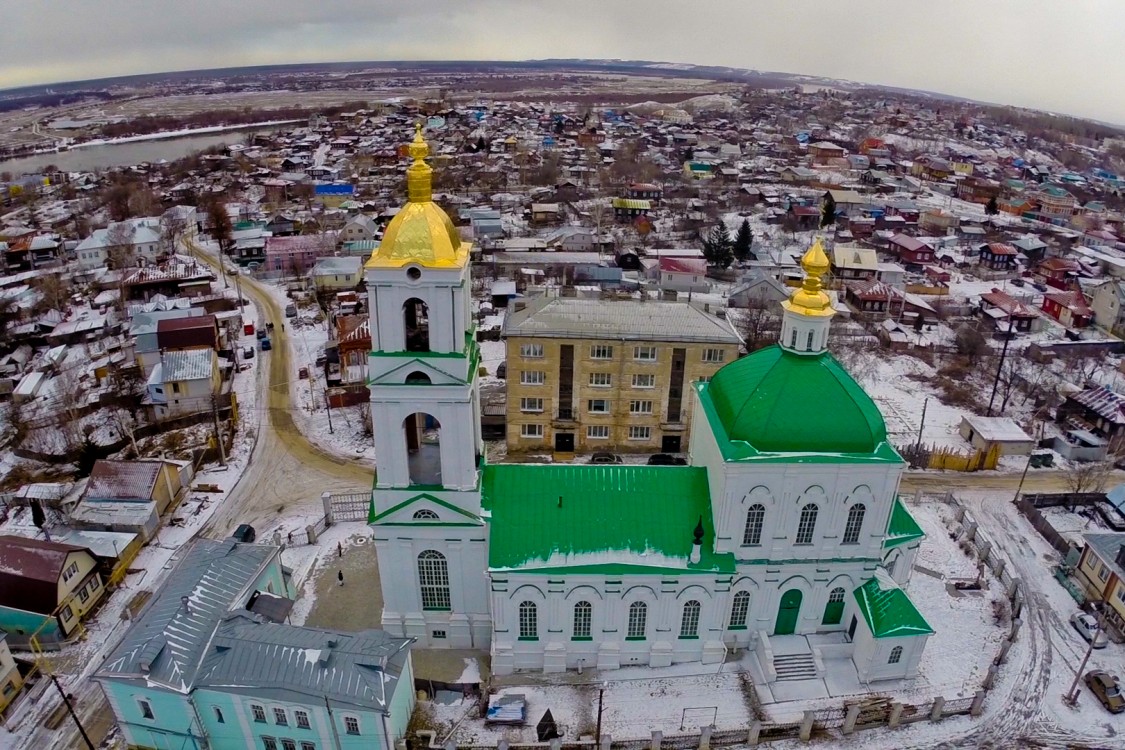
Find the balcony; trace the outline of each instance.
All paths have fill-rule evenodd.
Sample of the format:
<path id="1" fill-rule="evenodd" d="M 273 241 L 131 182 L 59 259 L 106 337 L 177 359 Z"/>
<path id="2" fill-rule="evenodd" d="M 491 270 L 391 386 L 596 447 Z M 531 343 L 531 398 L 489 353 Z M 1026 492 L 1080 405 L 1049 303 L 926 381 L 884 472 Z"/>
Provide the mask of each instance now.
<path id="1" fill-rule="evenodd" d="M 686 420 L 686 411 L 682 411 L 677 415 L 671 415 L 675 419 L 670 419 L 668 413 L 662 414 L 660 425 L 661 429 L 666 432 L 674 432 L 686 430 L 688 426 Z"/>

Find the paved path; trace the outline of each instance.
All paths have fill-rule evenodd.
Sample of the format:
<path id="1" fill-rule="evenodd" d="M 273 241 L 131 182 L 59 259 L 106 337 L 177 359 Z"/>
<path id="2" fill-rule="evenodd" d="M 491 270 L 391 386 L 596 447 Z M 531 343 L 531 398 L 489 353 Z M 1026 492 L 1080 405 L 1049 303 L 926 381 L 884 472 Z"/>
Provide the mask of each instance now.
<path id="1" fill-rule="evenodd" d="M 306 626 L 348 631 L 377 627 L 381 619 L 382 602 L 380 581 L 374 545 L 370 543 L 370 535 L 361 535 L 366 541 L 346 547 L 342 558 L 338 558 L 335 546 L 326 548 L 301 596 L 315 596 L 315 602 L 305 621 Z M 338 574 L 342 570 L 344 577 L 344 586 L 338 585 Z"/>

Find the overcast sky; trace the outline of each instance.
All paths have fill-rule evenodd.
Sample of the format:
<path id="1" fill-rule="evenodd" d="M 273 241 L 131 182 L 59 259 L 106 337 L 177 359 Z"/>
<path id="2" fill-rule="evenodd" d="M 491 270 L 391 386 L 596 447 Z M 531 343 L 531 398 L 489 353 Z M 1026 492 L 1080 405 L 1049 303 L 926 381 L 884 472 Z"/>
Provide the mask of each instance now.
<path id="1" fill-rule="evenodd" d="M 1070 113 L 1125 125 L 1125 0 L 707 0 L 594 0 L 319 0 L 65 0 L 58 2 L 0 0 L 0 88 L 125 74 L 274 63 L 393 59 L 527 59 L 553 57 L 628 58 L 719 65 L 825 76 L 936 91 L 983 100 Z"/>

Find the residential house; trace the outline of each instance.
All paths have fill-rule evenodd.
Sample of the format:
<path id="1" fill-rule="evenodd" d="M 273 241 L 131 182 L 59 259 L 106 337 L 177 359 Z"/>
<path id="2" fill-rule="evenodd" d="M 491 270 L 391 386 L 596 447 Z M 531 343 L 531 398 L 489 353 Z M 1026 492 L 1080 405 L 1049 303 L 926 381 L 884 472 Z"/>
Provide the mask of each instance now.
<path id="1" fill-rule="evenodd" d="M 820 141 L 820 142 L 809 144 L 808 148 L 808 152 L 814 165 L 826 165 L 832 163 L 832 160 L 844 159 L 846 153 L 844 148 L 828 141 Z"/>
<path id="2" fill-rule="evenodd" d="M 1065 223 L 1076 211 L 1076 198 L 1061 186 L 1048 184 L 1042 187 L 1034 196 L 1039 205 L 1038 212 L 1043 220 L 1054 223 Z"/>
<path id="3" fill-rule="evenodd" d="M 1068 289 L 1074 284 L 1077 276 L 1083 268 L 1078 262 L 1065 258 L 1053 257 L 1045 260 L 1038 264 L 1035 271 L 1048 285 L 1058 289 Z"/>
<path id="4" fill-rule="evenodd" d="M 798 231 L 803 231 L 814 230 L 819 226 L 821 219 L 821 209 L 815 206 L 802 205 L 797 203 L 791 203 L 788 208 L 786 215 L 787 220 L 791 221 Z"/>
<path id="5" fill-rule="evenodd" d="M 336 336 L 341 378 L 341 383 L 366 383 L 367 361 L 372 346 L 369 319 L 367 315 L 341 315 L 336 317 Z"/>
<path id="6" fill-rule="evenodd" d="M 685 303 L 593 300 L 540 297 L 528 301 L 514 300 L 504 320 L 503 335 L 506 340 L 508 393 L 507 441 L 510 451 L 553 449 L 558 452 L 613 450 L 679 452 L 686 448 L 691 421 L 688 392 L 690 383 L 709 378 L 725 363 L 737 359 L 741 340 L 729 321 Z"/>
<path id="7" fill-rule="evenodd" d="M 96 568 L 96 558 L 87 548 L 20 536 L 4 535 L 0 537 L 0 629 L 8 634 L 9 643 L 23 649 L 31 648 L 32 637 L 42 648 L 55 647 L 77 634 L 81 621 L 104 596 L 104 587 Z"/>
<path id="8" fill-rule="evenodd" d="M 912 266 L 919 267 L 928 265 L 934 262 L 935 252 L 931 245 L 916 238 L 903 234 L 896 234 L 888 240 L 888 250 L 898 258 L 908 269 Z"/>
<path id="9" fill-rule="evenodd" d="M 158 350 L 162 352 L 194 350 L 202 349 L 217 350 L 222 349 L 217 318 L 212 313 L 186 316 L 170 316 L 159 319 L 156 324 L 156 342 Z"/>
<path id="10" fill-rule="evenodd" d="M 146 380 L 153 368 L 159 360 L 161 347 L 158 341 L 158 327 L 161 321 L 205 315 L 203 308 L 186 307 L 163 310 L 154 310 L 150 312 L 138 312 L 132 316 L 128 332 L 133 339 L 133 350 L 136 363 L 141 369 Z"/>
<path id="11" fill-rule="evenodd" d="M 831 269 L 833 277 L 842 281 L 859 280 L 867 280 L 875 278 L 878 272 L 879 262 L 876 250 L 853 245 L 838 244 L 833 248 Z"/>
<path id="12" fill-rule="evenodd" d="M 1007 243 L 994 242 L 978 245 L 979 265 L 997 271 L 1012 271 L 1016 269 L 1016 260 L 1018 252 L 1015 247 Z"/>
<path id="13" fill-rule="evenodd" d="M 9 636 L 6 632 L 0 631 L 0 715 L 1 717 L 23 688 L 24 679 L 12 655 L 7 640 Z"/>
<path id="14" fill-rule="evenodd" d="M 953 171 L 951 163 L 943 158 L 931 155 L 923 155 L 915 159 L 911 168 L 911 175 L 930 181 L 943 181 L 952 175 Z"/>
<path id="15" fill-rule="evenodd" d="M 562 217 L 561 205 L 557 203 L 532 203 L 530 209 L 530 220 L 533 225 L 541 226 L 558 223 Z"/>
<path id="16" fill-rule="evenodd" d="M 353 199 L 355 192 L 354 186 L 349 184 L 322 184 L 314 184 L 314 201 L 327 208 L 338 208 L 344 203 Z"/>
<path id="17" fill-rule="evenodd" d="M 836 217 L 849 216 L 862 213 L 867 206 L 866 198 L 854 190 L 830 189 L 822 196 L 821 207 L 831 197 L 835 202 L 835 213 Z"/>
<path id="18" fill-rule="evenodd" d="M 977 450 L 986 453 L 996 449 L 1000 455 L 1028 455 L 1036 446 L 1035 440 L 1030 436 L 1013 420 L 1007 417 L 985 417 L 974 415 L 964 415 L 958 428 L 961 436 Z"/>
<path id="19" fill-rule="evenodd" d="M 292 217 L 282 214 L 277 214 L 270 218 L 262 228 L 268 234 L 274 236 L 289 236 L 297 233 L 296 224 Z"/>
<path id="20" fill-rule="evenodd" d="M 1103 282 L 1094 288 L 1090 304 L 1093 313 L 1095 323 L 1117 335 L 1125 332 L 1125 282 L 1114 279 Z"/>
<path id="21" fill-rule="evenodd" d="M 70 523 L 78 529 L 134 533 L 140 535 L 143 541 L 151 540 L 159 526 L 160 516 L 182 497 L 192 478 L 191 467 L 164 460 L 115 460 L 101 459 L 96 462 L 78 505 L 69 512 Z"/>
<path id="22" fill-rule="evenodd" d="M 375 240 L 379 232 L 378 224 L 371 216 L 360 214 L 349 219 L 338 235 L 341 242 L 354 242 Z"/>
<path id="23" fill-rule="evenodd" d="M 960 224 L 960 219 L 955 215 L 939 209 L 931 209 L 921 213 L 919 217 L 919 229 L 923 232 L 940 237 L 955 234 Z"/>
<path id="24" fill-rule="evenodd" d="M 638 199 L 656 202 L 662 198 L 663 193 L 662 186 L 650 183 L 634 183 L 627 186 L 625 190 L 625 197 L 631 199 Z"/>
<path id="25" fill-rule="evenodd" d="M 343 257 L 325 257 L 319 258 L 310 273 L 314 288 L 318 291 L 339 291 L 356 289 L 363 279 L 362 270 L 364 259 L 358 256 L 347 256 Z"/>
<path id="26" fill-rule="evenodd" d="M 1106 386 L 1091 386 L 1079 392 L 1068 395 L 1058 409 L 1058 421 L 1073 428 L 1088 431 L 1110 442 L 1110 450 L 1114 450 L 1125 441 L 1125 397 Z"/>
<path id="27" fill-rule="evenodd" d="M 710 292 L 711 285 L 707 277 L 707 262 L 699 259 L 659 257 L 655 262 L 647 261 L 652 264 L 648 274 L 650 278 L 656 280 L 662 290 L 669 290 L 679 292 Z"/>
<path id="28" fill-rule="evenodd" d="M 1083 587 L 1088 601 L 1106 603 L 1101 611 L 1110 625 L 1120 633 L 1125 633 L 1125 533 L 1088 533 L 1081 535 L 1084 543 L 1080 559 L 1074 570 L 1075 578 Z"/>
<path id="29" fill-rule="evenodd" d="M 319 257 L 333 255 L 335 240 L 327 235 L 299 235 L 287 237 L 266 237 L 264 252 L 266 269 L 273 271 L 279 271 L 295 275 L 305 275 Z"/>
<path id="30" fill-rule="evenodd" d="M 214 750 L 390 750 L 404 737 L 415 700 L 410 638 L 396 638 L 376 629 L 344 632 L 283 625 L 291 606 L 292 584 L 281 563 L 279 547 L 202 539 L 193 542 L 95 674 L 127 746 L 140 748 L 205 747 Z"/>
<path id="31" fill-rule="evenodd" d="M 643 216 L 647 217 L 651 209 L 651 201 L 639 199 L 618 198 L 614 198 L 611 203 L 615 220 L 619 222 L 625 223 L 634 221 L 638 217 Z"/>
<path id="32" fill-rule="evenodd" d="M 563 252 L 614 251 L 614 242 L 613 237 L 607 234 L 600 237 L 595 229 L 572 226 L 564 226 L 553 231 L 545 237 L 548 248 L 553 248 Z"/>
<path id="33" fill-rule="evenodd" d="M 214 349 L 186 349 L 162 352 L 147 381 L 148 401 L 151 405 L 154 419 L 162 420 L 213 410 L 221 385 L 221 374 L 217 353 Z"/>
<path id="34" fill-rule="evenodd" d="M 265 250 L 267 239 L 271 237 L 271 233 L 265 227 L 257 226 L 253 226 L 242 229 L 237 229 L 232 232 L 232 238 L 233 246 L 229 255 L 242 267 L 254 269 L 264 264 L 266 259 Z M 280 236 L 289 236 L 284 233 L 276 233 Z"/>
<path id="35" fill-rule="evenodd" d="M 814 181 L 818 176 L 816 171 L 805 167 L 798 167 L 786 166 L 779 171 L 778 175 L 781 181 L 792 183 L 808 183 Z"/>
<path id="36" fill-rule="evenodd" d="M 1039 317 L 1038 311 L 1033 307 L 1017 300 L 1006 292 L 994 288 L 991 292 L 981 294 L 980 308 L 985 318 L 991 322 L 997 330 L 1004 332 L 1031 332 Z"/>
<path id="37" fill-rule="evenodd" d="M 739 309 L 761 309 L 772 310 L 791 295 L 791 290 L 775 278 L 771 276 L 752 272 L 743 277 L 740 283 L 733 287 L 728 296 L 727 303 L 728 307 Z"/>
<path id="38" fill-rule="evenodd" d="M 692 160 L 684 163 L 683 168 L 683 174 L 687 177 L 698 180 L 707 180 L 715 178 L 715 165 L 705 162 Z"/>
<path id="39" fill-rule="evenodd" d="M 1082 292 L 1078 290 L 1049 292 L 1045 294 L 1042 306 L 1043 311 L 1066 327 L 1075 329 L 1088 327 L 1093 319 L 1093 312 L 1089 306 Z"/>
<path id="40" fill-rule="evenodd" d="M 1001 190 L 999 183 L 985 178 L 969 176 L 957 183 L 956 194 L 959 199 L 969 202 L 986 205 L 994 198 L 999 201 Z"/>
<path id="41" fill-rule="evenodd" d="M 78 244 L 75 250 L 78 266 L 83 269 L 91 269 L 105 266 L 112 263 L 111 253 L 119 253 L 126 265 L 133 266 L 140 258 L 154 263 L 161 251 L 161 231 L 158 217 L 133 219 L 96 230 Z"/>

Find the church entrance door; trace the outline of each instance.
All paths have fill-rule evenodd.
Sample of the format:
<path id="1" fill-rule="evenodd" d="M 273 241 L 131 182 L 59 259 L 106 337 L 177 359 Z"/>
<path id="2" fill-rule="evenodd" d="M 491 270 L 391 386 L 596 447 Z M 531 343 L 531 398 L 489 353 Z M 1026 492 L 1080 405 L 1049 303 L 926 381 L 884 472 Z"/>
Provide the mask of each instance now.
<path id="1" fill-rule="evenodd" d="M 783 593 L 773 635 L 788 635 L 794 633 L 798 618 L 803 596 L 800 590 L 793 589 Z"/>

